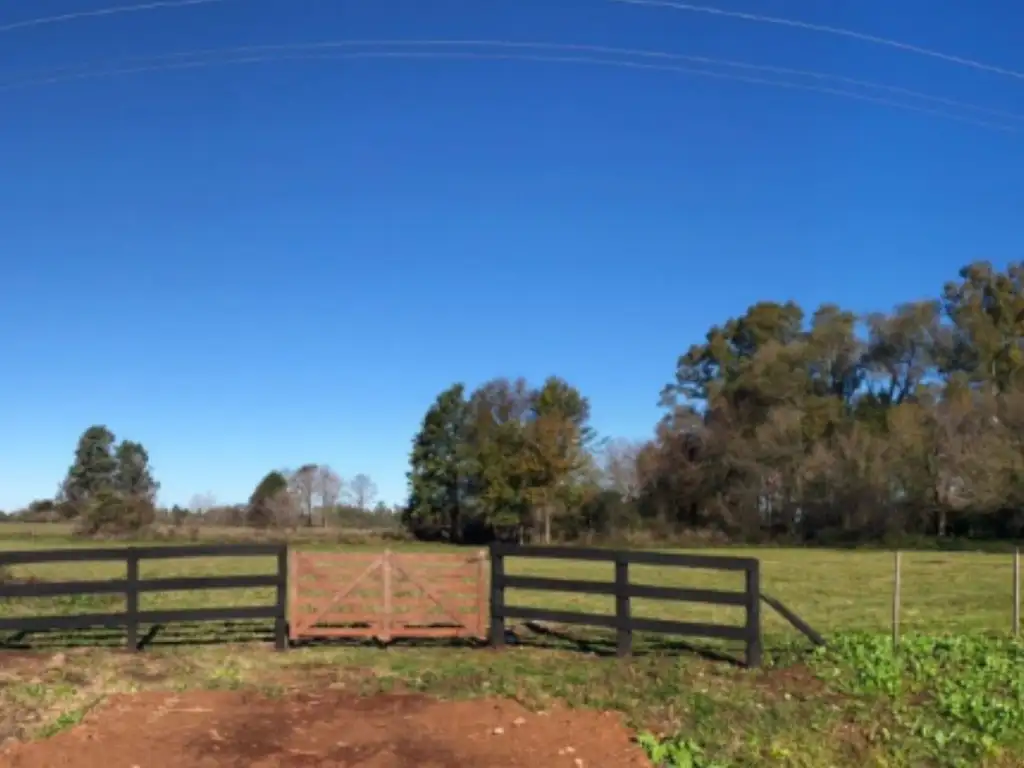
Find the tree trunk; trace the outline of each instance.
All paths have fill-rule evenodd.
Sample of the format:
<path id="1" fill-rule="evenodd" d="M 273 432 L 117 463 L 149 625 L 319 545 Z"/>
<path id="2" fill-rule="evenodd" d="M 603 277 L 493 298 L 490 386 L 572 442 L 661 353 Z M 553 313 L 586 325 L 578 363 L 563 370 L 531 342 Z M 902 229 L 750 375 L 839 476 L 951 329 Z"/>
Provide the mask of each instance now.
<path id="1" fill-rule="evenodd" d="M 552 518 L 550 505 L 546 505 L 544 509 L 544 523 L 545 527 L 544 534 L 544 541 L 546 545 L 551 545 L 551 528 Z"/>

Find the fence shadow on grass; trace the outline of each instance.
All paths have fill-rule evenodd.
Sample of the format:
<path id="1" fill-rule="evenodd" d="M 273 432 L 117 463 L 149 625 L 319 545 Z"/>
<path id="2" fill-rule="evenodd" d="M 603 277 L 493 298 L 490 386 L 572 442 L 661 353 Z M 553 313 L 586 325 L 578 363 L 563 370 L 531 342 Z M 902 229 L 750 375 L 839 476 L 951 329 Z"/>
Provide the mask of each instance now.
<path id="1" fill-rule="evenodd" d="M 232 622 L 205 622 L 201 624 L 181 623 L 151 626 L 139 635 L 136 650 L 148 648 L 195 646 L 209 646 L 273 642 L 275 638 L 274 623 L 265 621 L 236 621 Z M 126 649 L 128 634 L 125 629 L 113 629 L 96 627 L 70 631 L 54 630 L 22 631 L 0 638 L 0 650 L 45 651 L 57 651 L 81 648 Z"/>
<path id="2" fill-rule="evenodd" d="M 526 622 L 522 626 L 528 633 L 511 633 L 516 639 L 507 644 L 530 648 L 556 648 L 601 657 L 615 657 L 619 655 L 615 637 L 591 636 L 582 636 L 565 629 L 551 627 L 533 622 Z M 721 649 L 684 640 L 661 637 L 651 637 L 635 644 L 631 653 L 633 657 L 656 656 L 689 656 L 739 667 L 745 666 L 744 660 Z"/>

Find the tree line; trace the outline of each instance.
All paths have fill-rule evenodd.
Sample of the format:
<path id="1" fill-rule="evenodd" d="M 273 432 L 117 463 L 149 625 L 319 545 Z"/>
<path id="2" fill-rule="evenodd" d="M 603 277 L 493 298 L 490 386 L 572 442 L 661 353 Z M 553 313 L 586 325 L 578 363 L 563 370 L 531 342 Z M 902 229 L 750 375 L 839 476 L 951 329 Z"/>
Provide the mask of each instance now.
<path id="1" fill-rule="evenodd" d="M 577 388 L 555 376 L 536 386 L 520 379 L 496 379 L 471 390 L 458 383 L 439 394 L 424 417 L 410 453 L 409 498 L 401 519 L 416 536 L 459 541 L 504 536 L 542 541 L 642 534 L 659 540 L 688 533 L 737 541 L 777 540 L 828 543 L 876 541 L 902 537 L 1024 538 L 1024 264 L 1012 264 L 1003 271 L 984 261 L 968 265 L 934 297 L 903 303 L 890 311 L 861 315 L 827 303 L 808 313 L 794 302 L 762 301 L 711 329 L 679 357 L 673 375 L 659 395 L 663 413 L 650 439 L 632 442 L 597 436 L 590 424 L 590 402 Z"/>
<path id="2" fill-rule="evenodd" d="M 87 535 L 138 531 L 154 524 L 236 526 L 267 528 L 291 528 L 335 525 L 352 528 L 390 528 L 399 520 L 398 512 L 377 501 L 377 486 L 367 474 L 357 474 L 347 484 L 328 464 L 306 464 L 295 470 L 271 470 L 259 481 L 246 503 L 218 504 L 211 494 L 196 494 L 187 507 L 176 505 L 163 509 L 156 503 L 160 485 L 154 478 L 148 452 L 140 442 L 120 440 L 104 425 L 93 425 L 81 433 L 74 452 L 74 459 L 53 498 L 36 500 L 27 507 L 2 517 L 12 520 L 48 522 L 58 521 L 73 522 L 78 532 Z"/>

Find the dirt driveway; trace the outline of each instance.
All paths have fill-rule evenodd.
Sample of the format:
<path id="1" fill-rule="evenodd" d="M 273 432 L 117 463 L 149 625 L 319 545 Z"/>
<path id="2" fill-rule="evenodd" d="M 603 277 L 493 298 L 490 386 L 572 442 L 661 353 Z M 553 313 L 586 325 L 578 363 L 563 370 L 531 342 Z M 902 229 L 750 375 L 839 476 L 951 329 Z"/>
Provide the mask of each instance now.
<path id="1" fill-rule="evenodd" d="M 110 697 L 78 726 L 45 741 L 15 745 L 0 755 L 0 765 L 10 768 L 388 768 L 549 768 L 648 768 L 649 764 L 616 715 L 589 711 L 556 710 L 542 714 L 529 712 L 512 701 L 498 700 L 443 702 L 417 695 L 380 695 L 362 698 L 333 691 L 268 698 L 252 693 L 224 691 L 176 694 L 146 693 Z"/>

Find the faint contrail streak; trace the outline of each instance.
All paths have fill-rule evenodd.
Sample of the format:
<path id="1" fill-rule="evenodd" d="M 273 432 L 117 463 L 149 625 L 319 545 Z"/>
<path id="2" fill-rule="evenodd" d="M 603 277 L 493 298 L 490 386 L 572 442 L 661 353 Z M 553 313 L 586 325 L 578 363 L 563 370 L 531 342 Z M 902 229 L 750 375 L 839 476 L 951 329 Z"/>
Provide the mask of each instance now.
<path id="1" fill-rule="evenodd" d="M 889 47 L 953 63 L 1018 79 L 1024 79 L 1024 72 L 1012 70 L 974 60 L 926 48 L 901 41 L 863 33 L 848 29 L 784 18 L 730 10 L 670 0 L 610 0 L 614 2 L 636 5 L 669 8 L 682 11 L 706 14 L 761 23 L 785 26 L 840 36 Z"/>
<path id="2" fill-rule="evenodd" d="M 120 6 L 66 13 L 62 14 L 36 18 L 0 25 L 0 33 L 8 32 L 20 29 L 48 25 L 58 24 L 80 19 L 125 14 L 153 10 L 226 2 L 230 0 L 155 0 L 151 2 L 128 6 Z"/>
<path id="3" fill-rule="evenodd" d="M 834 88 L 745 76 L 681 66 L 582 56 L 555 56 L 512 54 L 426 51 L 361 51 L 357 52 L 278 55 L 256 55 L 237 58 L 176 61 L 153 65 L 94 71 L 70 72 L 46 78 L 13 81 L 0 84 L 0 91 L 32 86 L 141 73 L 203 68 L 221 65 L 239 65 L 292 60 L 402 59 L 447 59 L 528 61 L 552 63 L 567 63 L 670 72 L 794 90 L 827 94 L 952 120 L 1005 132 L 1016 133 L 1016 128 L 1004 124 L 980 120 L 943 111 Z"/>
<path id="4" fill-rule="evenodd" d="M 189 59 L 260 54 L 310 52 L 349 48 L 398 48 L 445 47 L 458 48 L 475 47 L 519 50 L 528 49 L 561 52 L 578 52 L 637 58 L 660 61 L 693 63 L 782 75 L 790 75 L 880 91 L 954 108 L 978 112 L 1009 120 L 1024 122 L 1024 115 L 925 93 L 902 87 L 816 71 L 757 64 L 733 60 L 666 52 L 588 44 L 559 43 L 477 39 L 422 39 L 418 40 L 386 39 L 342 39 L 300 43 L 271 44 L 210 48 L 156 55 L 129 57 L 88 65 L 80 65 L 30 73 L 18 80 L 48 80 L 65 75 L 70 76 L 96 68 L 113 69 L 135 66 L 152 66 Z"/>

